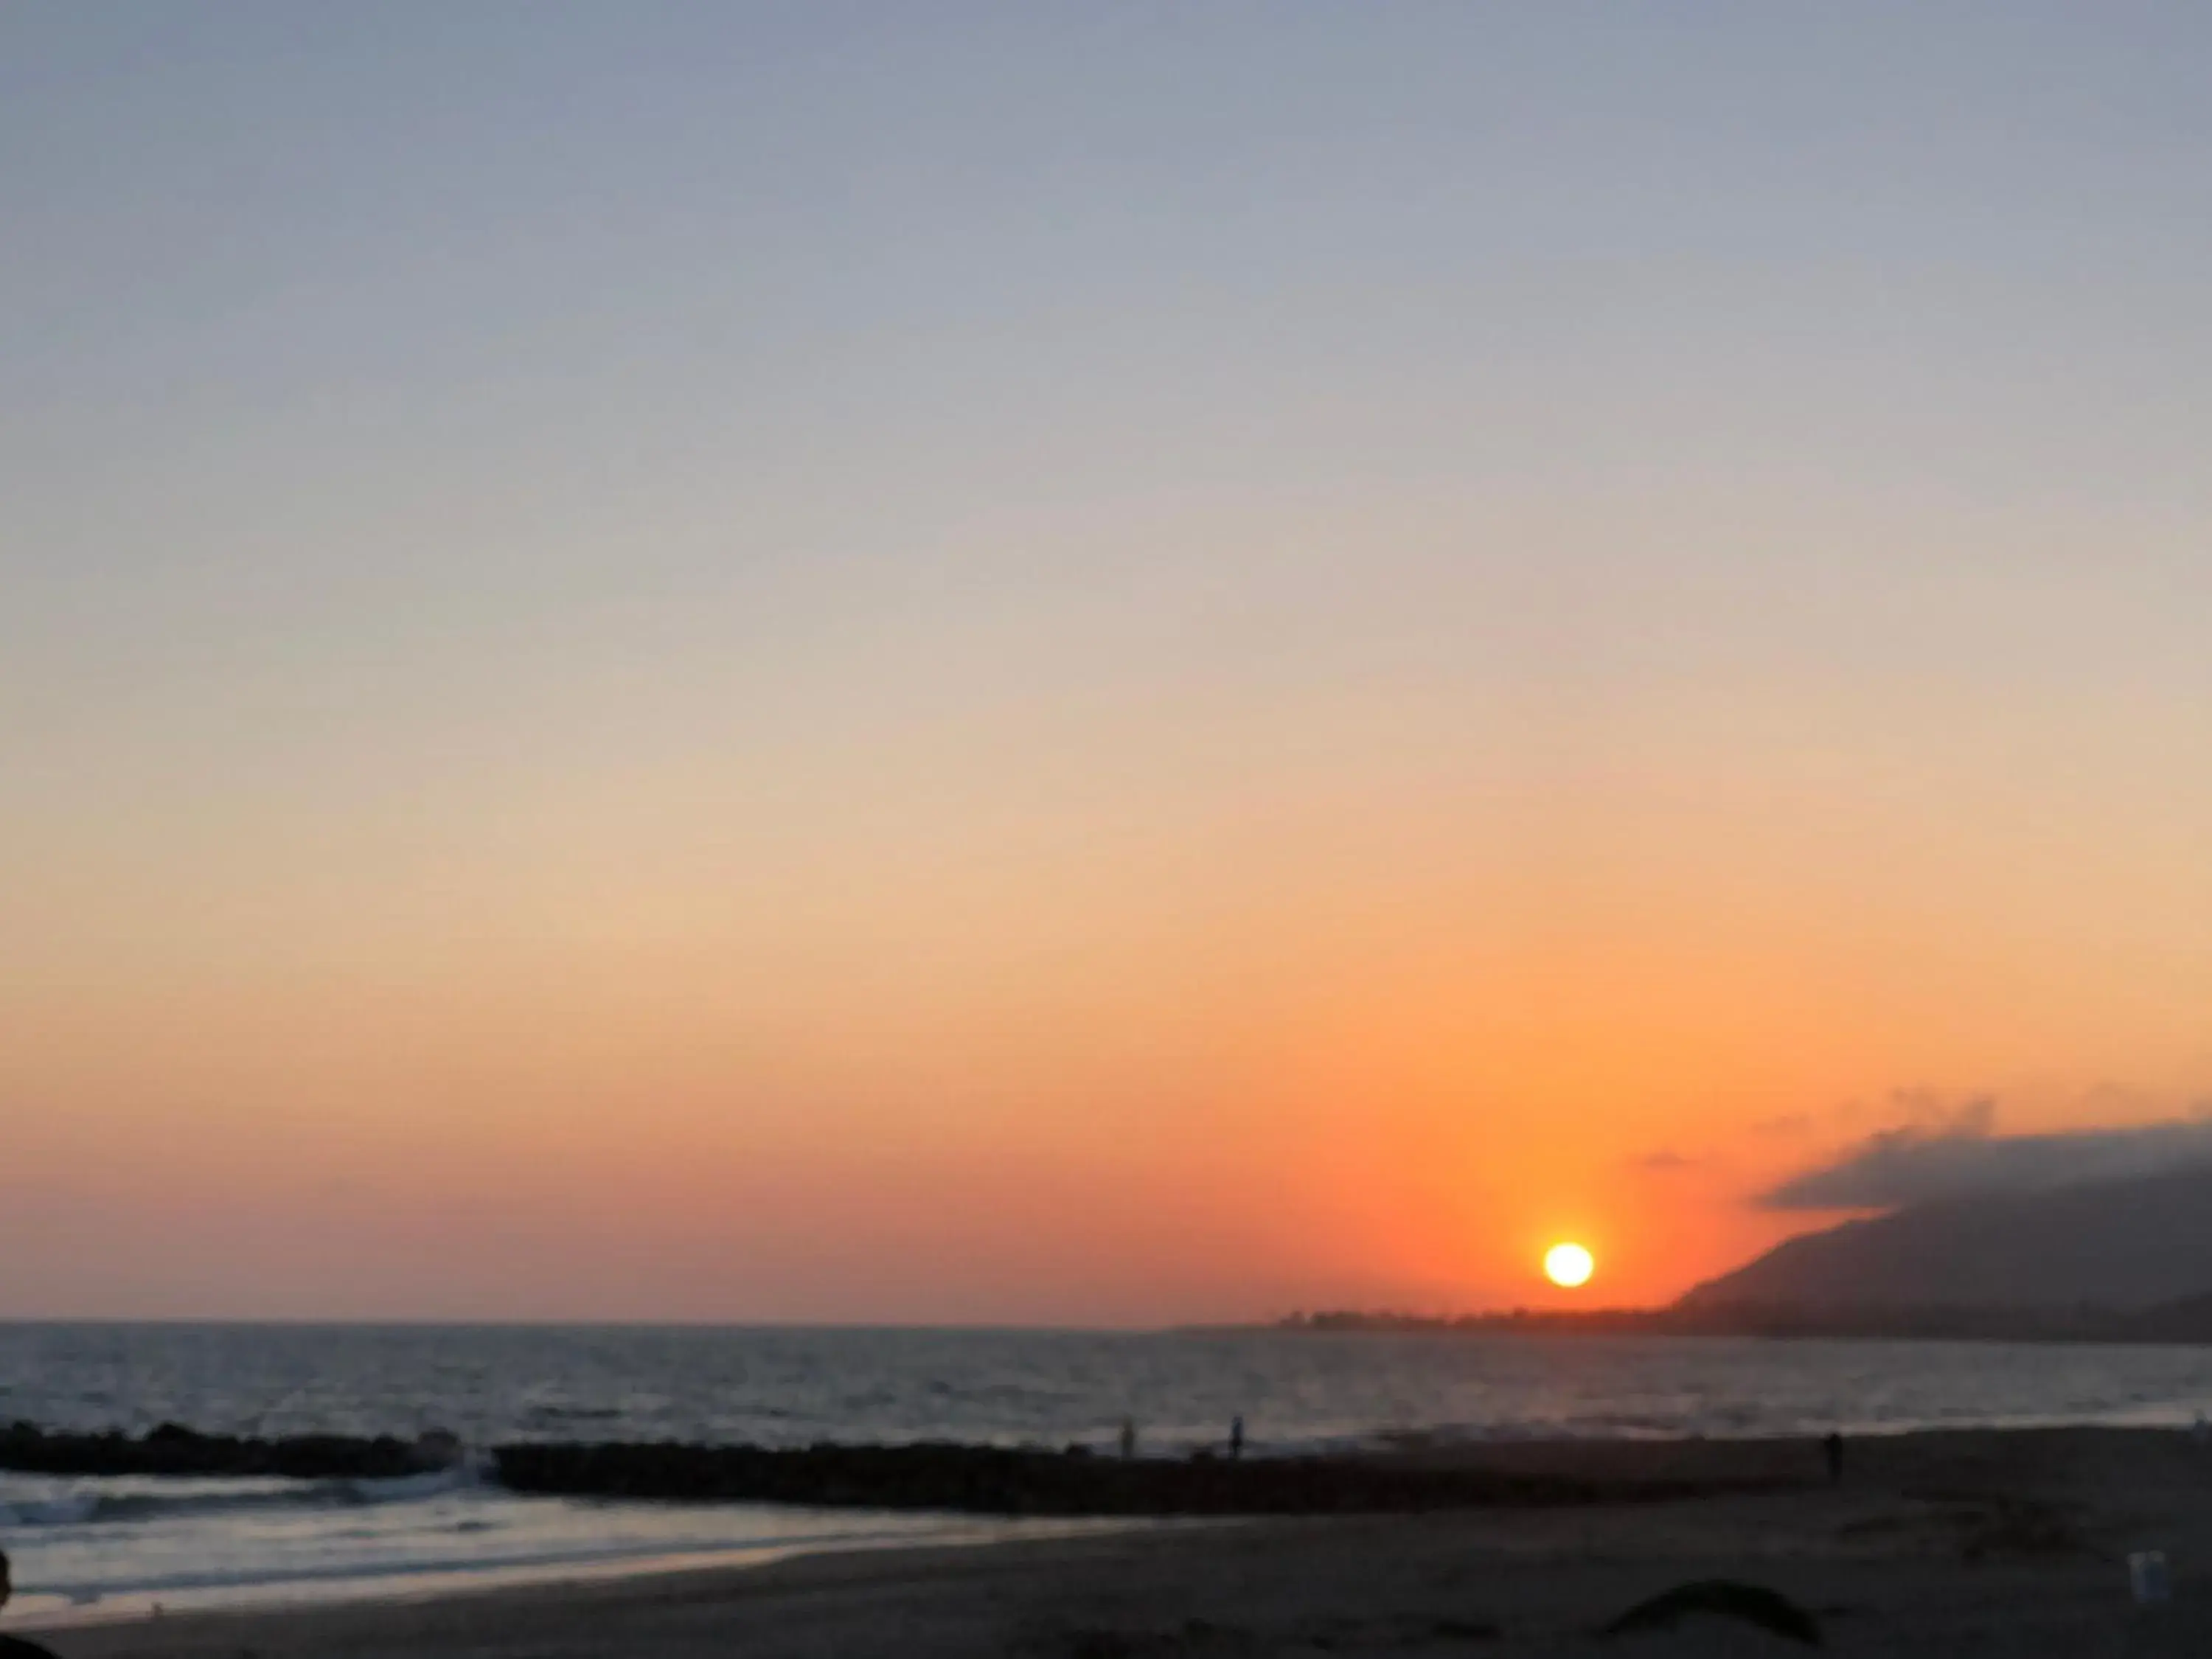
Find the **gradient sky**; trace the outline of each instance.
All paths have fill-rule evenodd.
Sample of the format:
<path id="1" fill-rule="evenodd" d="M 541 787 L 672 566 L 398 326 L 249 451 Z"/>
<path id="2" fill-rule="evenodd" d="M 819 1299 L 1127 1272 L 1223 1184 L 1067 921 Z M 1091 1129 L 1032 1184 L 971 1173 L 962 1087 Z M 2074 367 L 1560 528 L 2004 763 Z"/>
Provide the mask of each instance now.
<path id="1" fill-rule="evenodd" d="M 2212 16 L 2198 6 L 1240 4 L 75 6 L 0 9 L 0 1314 L 1149 1322 L 1386 1303 L 1441 1309 L 1541 1301 L 1540 1248 L 1571 1235 L 1601 1259 L 1587 1301 L 1664 1297 L 1820 1217 L 1759 1207 L 1753 1195 L 1889 1127 L 1942 1125 L 1982 1097 L 2022 1133 L 2160 1121 L 2212 1097 Z"/>

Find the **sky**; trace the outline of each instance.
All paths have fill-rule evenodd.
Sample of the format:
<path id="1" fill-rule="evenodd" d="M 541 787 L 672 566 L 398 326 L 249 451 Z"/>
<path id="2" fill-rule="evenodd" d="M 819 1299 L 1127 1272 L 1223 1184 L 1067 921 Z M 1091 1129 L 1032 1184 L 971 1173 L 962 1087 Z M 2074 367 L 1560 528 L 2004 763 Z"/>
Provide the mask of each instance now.
<path id="1" fill-rule="evenodd" d="M 2212 1085 L 2212 471 L 2203 465 L 2212 362 L 2212 18 L 2195 6 L 1314 3 L 76 6 L 23 0 L 0 17 L 0 1316 L 677 1319 L 1142 1324 L 1381 1304 L 1425 1310 L 1661 1300 L 1877 1193 L 1842 1176 L 1927 1142 L 2191 1147 Z M 1599 1273 L 1570 1299 L 1536 1271 L 1556 1239 L 1587 1243 Z"/>

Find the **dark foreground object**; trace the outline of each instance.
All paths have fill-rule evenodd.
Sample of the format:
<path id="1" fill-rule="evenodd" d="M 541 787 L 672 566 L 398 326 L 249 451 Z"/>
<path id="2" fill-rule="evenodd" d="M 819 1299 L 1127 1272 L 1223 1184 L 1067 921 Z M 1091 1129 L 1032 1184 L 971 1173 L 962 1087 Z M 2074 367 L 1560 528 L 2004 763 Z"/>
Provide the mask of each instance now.
<path id="1" fill-rule="evenodd" d="M 1209 1516 L 1403 1512 L 1468 1507 L 1572 1505 L 1618 1501 L 1655 1501 L 1779 1486 L 1774 1481 L 1602 1480 L 1480 1469 L 1427 1468 L 1391 1458 L 1125 1460 L 944 1443 L 883 1446 L 822 1445 L 787 1450 L 669 1443 L 511 1444 L 496 1452 L 499 1480 L 515 1492 L 672 1500 L 738 1500 L 888 1509 L 925 1509 L 1023 1516 Z"/>
<path id="2" fill-rule="evenodd" d="M 1789 1638 L 1815 1646 L 1823 1645 L 1821 1632 L 1812 1614 L 1778 1592 L 1757 1585 L 1724 1579 L 1709 1579 L 1682 1584 L 1638 1604 L 1601 1628 L 1600 1634 L 1611 1637 L 1656 1629 L 1672 1629 L 1686 1614 L 1705 1613 L 1737 1619 Z"/>

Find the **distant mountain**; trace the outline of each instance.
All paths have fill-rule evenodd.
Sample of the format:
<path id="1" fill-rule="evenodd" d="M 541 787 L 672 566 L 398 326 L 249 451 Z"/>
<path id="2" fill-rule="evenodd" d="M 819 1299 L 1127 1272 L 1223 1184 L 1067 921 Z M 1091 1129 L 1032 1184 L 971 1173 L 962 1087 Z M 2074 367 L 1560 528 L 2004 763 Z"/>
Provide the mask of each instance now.
<path id="1" fill-rule="evenodd" d="M 1692 1288 L 1675 1305 L 1677 1312 L 1706 1314 L 1733 1307 L 1826 1310 L 1929 1308 L 2048 1310 L 2090 1306 L 2130 1311 L 2203 1298 L 2212 1307 L 2212 1165 L 2162 1175 L 1932 1202 L 1789 1240 L 1743 1267 Z"/>

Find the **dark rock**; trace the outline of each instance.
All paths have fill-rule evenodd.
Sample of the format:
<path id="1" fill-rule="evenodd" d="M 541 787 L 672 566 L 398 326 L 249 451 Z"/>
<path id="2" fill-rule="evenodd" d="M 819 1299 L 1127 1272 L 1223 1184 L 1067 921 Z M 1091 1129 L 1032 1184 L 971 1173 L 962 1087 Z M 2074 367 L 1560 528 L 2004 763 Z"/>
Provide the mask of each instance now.
<path id="1" fill-rule="evenodd" d="M 164 1423 L 137 1439 L 113 1431 L 94 1434 L 46 1433 L 34 1425 L 19 1422 L 0 1435 L 0 1468 L 60 1475 L 286 1476 L 302 1479 L 374 1479 L 400 1476 L 420 1469 L 409 1446 L 392 1437 L 305 1436 L 273 1439 L 208 1435 L 173 1423 Z"/>
<path id="2" fill-rule="evenodd" d="M 699 1502 L 741 1501 L 1029 1516 L 1278 1515 L 1415 1511 L 1480 1506 L 1543 1506 L 1662 1499 L 1778 1486 L 1773 1480 L 1593 1480 L 1466 1468 L 1436 1468 L 1386 1456 L 1224 1460 L 1109 1459 L 1068 1452 L 930 1443 L 892 1446 L 819 1443 L 800 1449 L 685 1444 L 523 1443 L 500 1447 L 493 1455 L 498 1480 L 514 1491 L 562 1495 Z M 465 1454 L 457 1437 L 436 1434 L 416 1439 L 313 1435 L 267 1439 L 206 1434 L 170 1423 L 136 1438 L 118 1432 L 53 1435 L 21 1422 L 0 1433 L 0 1468 L 64 1475 L 281 1476 L 305 1480 L 382 1480 L 448 1466 Z"/>
<path id="3" fill-rule="evenodd" d="M 1731 1580 L 1712 1579 L 1686 1583 L 1638 1604 L 1601 1628 L 1598 1634 L 1611 1637 L 1656 1629 L 1670 1629 L 1688 1613 L 1699 1613 L 1734 1618 L 1808 1645 L 1823 1646 L 1823 1638 L 1815 1618 L 1800 1605 L 1771 1589 Z"/>
<path id="4" fill-rule="evenodd" d="M 675 1443 L 532 1443 L 502 1445 L 494 1454 L 498 1480 L 512 1490 L 559 1495 L 702 1501 L 744 1501 L 1042 1516 L 1230 1515 L 1366 1513 L 1484 1506 L 1554 1506 L 1608 1501 L 1648 1501 L 1775 1484 L 1771 1482 L 1597 1481 L 1465 1468 L 1426 1468 L 1401 1461 L 1345 1457 L 1230 1461 L 1110 1460 L 940 1443 L 890 1446 L 817 1444 L 799 1450 Z"/>

